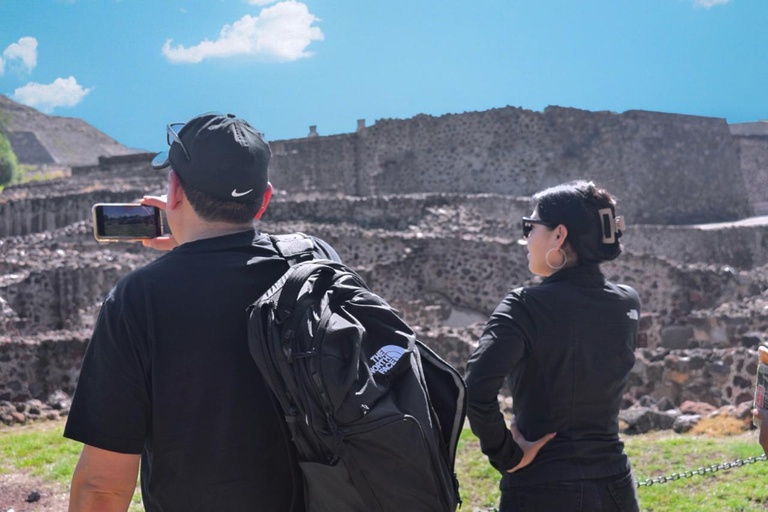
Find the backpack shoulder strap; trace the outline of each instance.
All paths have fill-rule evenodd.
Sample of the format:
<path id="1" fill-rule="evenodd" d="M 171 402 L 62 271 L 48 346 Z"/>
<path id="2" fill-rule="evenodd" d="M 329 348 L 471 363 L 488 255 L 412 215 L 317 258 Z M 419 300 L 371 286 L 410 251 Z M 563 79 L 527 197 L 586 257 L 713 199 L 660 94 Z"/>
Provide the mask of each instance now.
<path id="1" fill-rule="evenodd" d="M 279 255 L 282 257 L 292 266 L 304 261 L 308 261 L 314 259 L 315 246 L 313 241 L 310 237 L 303 233 L 298 232 L 293 234 L 281 235 L 270 235 L 269 238 Z"/>

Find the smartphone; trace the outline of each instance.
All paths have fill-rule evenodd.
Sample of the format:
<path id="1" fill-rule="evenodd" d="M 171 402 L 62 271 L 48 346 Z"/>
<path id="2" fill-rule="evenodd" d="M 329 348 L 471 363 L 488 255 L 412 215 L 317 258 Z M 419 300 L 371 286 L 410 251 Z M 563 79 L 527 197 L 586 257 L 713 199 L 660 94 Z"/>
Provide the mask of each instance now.
<path id="1" fill-rule="evenodd" d="M 93 206 L 92 210 L 93 216 L 94 238 L 98 241 L 132 241 L 160 237 L 163 233 L 163 224 L 159 208 L 138 204 L 113 204 L 101 203 Z"/>

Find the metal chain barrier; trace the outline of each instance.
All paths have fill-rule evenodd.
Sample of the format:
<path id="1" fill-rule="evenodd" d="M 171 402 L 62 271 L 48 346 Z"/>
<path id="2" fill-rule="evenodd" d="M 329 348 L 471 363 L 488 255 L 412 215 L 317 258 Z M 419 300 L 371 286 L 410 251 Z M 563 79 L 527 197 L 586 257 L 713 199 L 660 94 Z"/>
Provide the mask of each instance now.
<path id="1" fill-rule="evenodd" d="M 676 481 L 682 478 L 691 478 L 696 475 L 705 475 L 753 464 L 757 462 L 764 462 L 768 460 L 765 454 L 760 456 L 753 456 L 743 460 L 739 458 L 732 462 L 728 462 L 721 464 L 715 464 L 705 467 L 700 467 L 694 470 L 690 470 L 680 473 L 673 473 L 668 476 L 661 476 L 647 479 L 637 482 L 637 487 L 650 487 L 655 484 L 662 484 L 671 481 Z M 497 508 L 488 508 L 486 512 L 498 512 Z"/>
<path id="2" fill-rule="evenodd" d="M 690 478 L 696 475 L 705 475 L 753 464 L 757 462 L 768 460 L 765 454 L 760 456 L 750 457 L 746 459 L 738 459 L 732 462 L 728 462 L 721 464 L 716 464 L 705 467 L 700 467 L 694 470 L 690 470 L 679 473 L 673 473 L 668 476 L 661 476 L 640 481 L 637 484 L 638 488 L 645 486 L 649 487 L 655 484 L 662 484 L 671 481 L 675 481 L 684 478 Z"/>

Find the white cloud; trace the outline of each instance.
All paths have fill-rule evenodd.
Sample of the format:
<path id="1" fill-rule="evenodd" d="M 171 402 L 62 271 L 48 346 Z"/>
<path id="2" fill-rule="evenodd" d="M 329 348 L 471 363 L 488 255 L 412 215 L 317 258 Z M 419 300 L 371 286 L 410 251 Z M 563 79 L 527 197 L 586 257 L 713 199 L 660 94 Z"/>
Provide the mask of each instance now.
<path id="1" fill-rule="evenodd" d="M 319 41 L 325 38 L 319 27 L 311 26 L 319 19 L 310 13 L 306 5 L 294 0 L 288 0 L 263 9 L 258 16 L 246 15 L 231 25 L 226 25 L 222 28 L 218 39 L 214 41 L 205 40 L 196 45 L 187 48 L 182 45 L 171 46 L 172 39 L 167 40 L 162 49 L 163 54 L 171 63 L 198 63 L 207 58 L 223 58 L 241 55 L 252 56 L 266 60 L 283 61 L 294 61 L 300 58 L 309 57 L 313 53 L 305 51 L 312 41 Z"/>
<path id="2" fill-rule="evenodd" d="M 58 78 L 51 84 L 42 84 L 31 82 L 22 87 L 15 90 L 13 96 L 16 101 L 48 113 L 59 107 L 72 107 L 78 104 L 92 89 L 83 87 L 79 85 L 74 77 L 70 76 L 69 78 Z"/>
<path id="3" fill-rule="evenodd" d="M 0 62 L 4 61 L 8 63 L 15 60 L 20 61 L 21 69 L 27 72 L 31 72 L 37 65 L 37 51 L 38 41 L 33 37 L 22 37 L 15 43 L 10 44 L 3 52 Z M 2 73 L 4 65 L 0 64 L 0 75 Z"/>
<path id="4" fill-rule="evenodd" d="M 4 62 L 2 58 L 0 56 L 0 75 L 1 77 L 4 73 Z"/>
<path id="5" fill-rule="evenodd" d="M 695 5 L 698 7 L 703 7 L 709 9 L 716 5 L 728 4 L 732 0 L 694 0 Z"/>

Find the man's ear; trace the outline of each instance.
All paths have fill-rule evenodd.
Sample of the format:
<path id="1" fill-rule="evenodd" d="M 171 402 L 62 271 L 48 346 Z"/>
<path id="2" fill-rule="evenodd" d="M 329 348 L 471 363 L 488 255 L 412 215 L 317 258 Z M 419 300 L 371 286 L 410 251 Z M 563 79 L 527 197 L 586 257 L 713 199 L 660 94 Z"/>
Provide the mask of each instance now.
<path id="1" fill-rule="evenodd" d="M 179 177 L 172 169 L 169 173 L 169 195 L 168 193 L 166 208 L 171 209 L 175 209 L 179 207 L 185 199 L 185 195 Z"/>
<path id="2" fill-rule="evenodd" d="M 260 209 L 255 216 L 255 219 L 260 219 L 267 207 L 269 203 L 272 196 L 273 190 L 272 184 L 268 182 L 266 190 L 263 197 L 263 201 Z"/>

